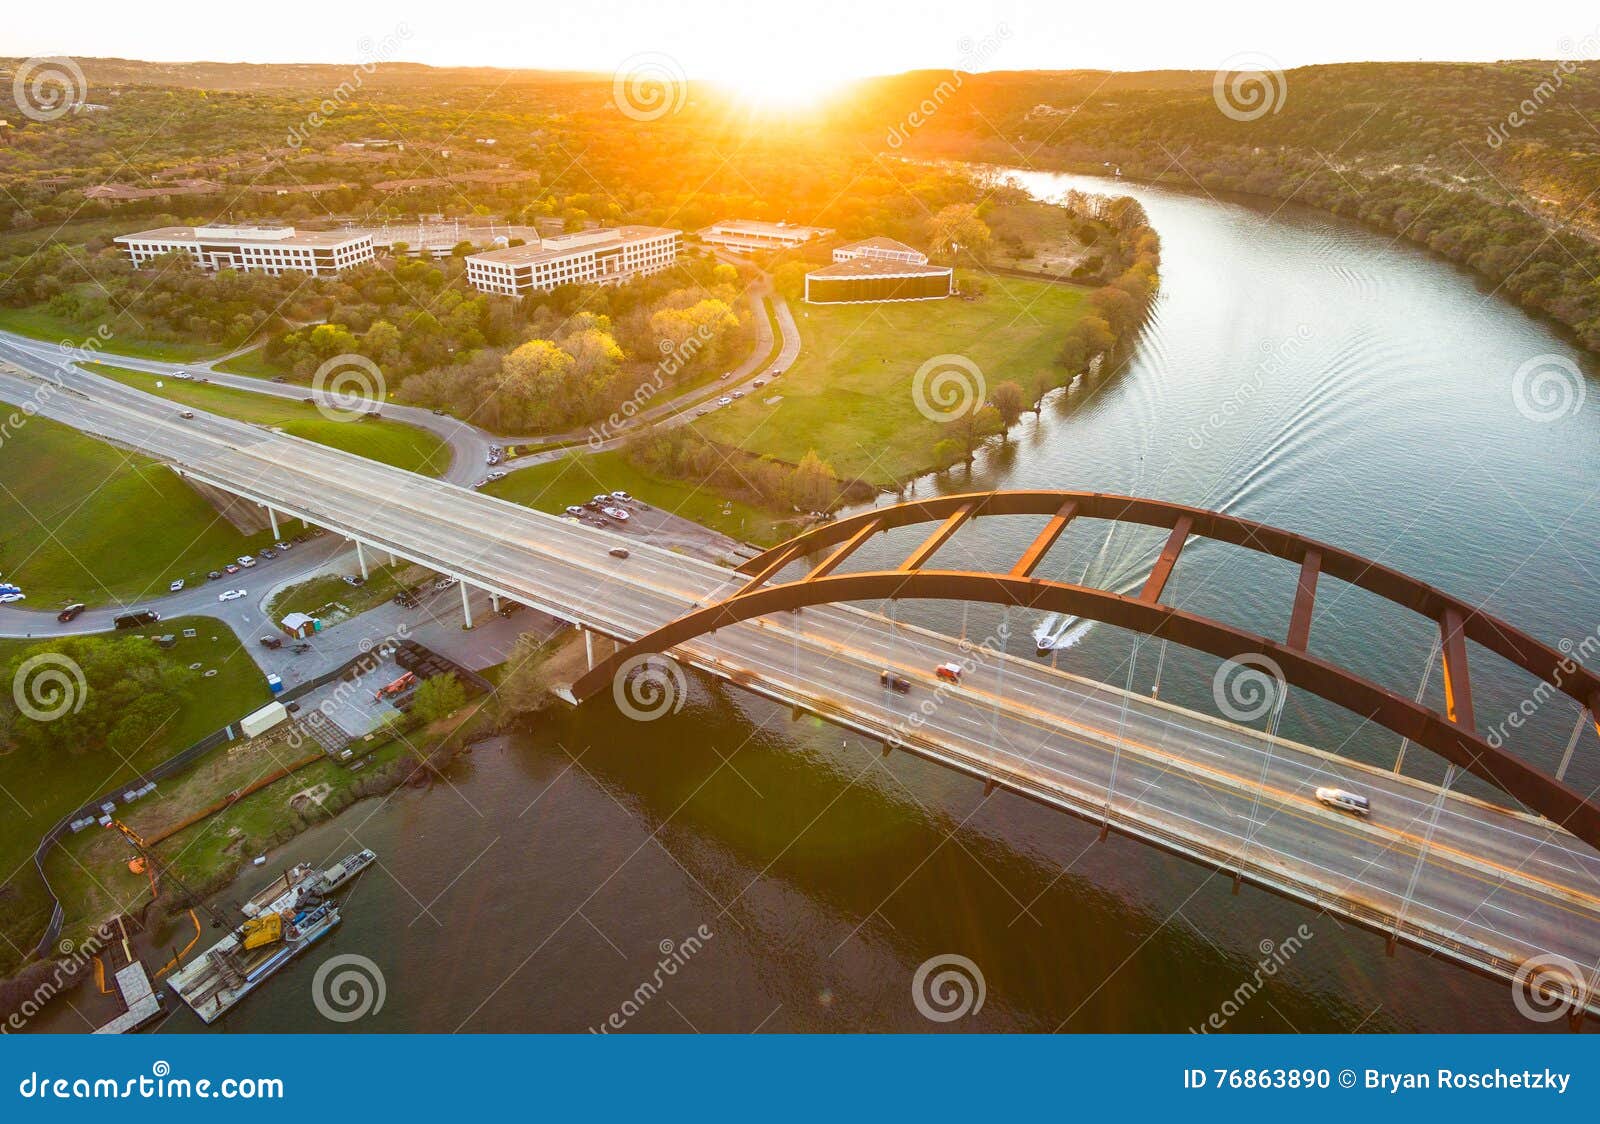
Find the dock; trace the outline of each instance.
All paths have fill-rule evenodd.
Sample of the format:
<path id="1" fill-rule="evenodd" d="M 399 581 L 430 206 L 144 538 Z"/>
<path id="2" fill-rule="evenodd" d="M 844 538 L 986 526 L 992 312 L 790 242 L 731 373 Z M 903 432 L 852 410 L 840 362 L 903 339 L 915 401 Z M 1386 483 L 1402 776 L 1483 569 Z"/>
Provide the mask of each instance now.
<path id="1" fill-rule="evenodd" d="M 142 963 L 136 960 L 116 972 L 115 981 L 126 1007 L 123 1013 L 95 1030 L 94 1034 L 121 1034 L 131 1032 L 144 1025 L 162 1012 L 162 1005 L 155 995 L 147 973 Z"/>

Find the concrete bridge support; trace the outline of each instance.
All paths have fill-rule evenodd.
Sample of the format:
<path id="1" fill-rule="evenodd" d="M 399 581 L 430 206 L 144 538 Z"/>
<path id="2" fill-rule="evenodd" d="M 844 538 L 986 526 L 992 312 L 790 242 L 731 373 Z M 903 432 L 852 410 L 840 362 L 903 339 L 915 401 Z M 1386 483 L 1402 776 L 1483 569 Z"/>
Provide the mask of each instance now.
<path id="1" fill-rule="evenodd" d="M 469 599 L 469 588 L 466 582 L 459 581 L 464 621 L 463 630 L 472 630 L 473 624 Z"/>
<path id="2" fill-rule="evenodd" d="M 358 564 L 361 576 L 363 581 L 367 580 L 369 573 L 362 545 L 359 540 L 353 540 L 355 542 Z"/>
<path id="3" fill-rule="evenodd" d="M 274 541 L 281 539 L 276 510 L 269 506 L 266 508 Z"/>

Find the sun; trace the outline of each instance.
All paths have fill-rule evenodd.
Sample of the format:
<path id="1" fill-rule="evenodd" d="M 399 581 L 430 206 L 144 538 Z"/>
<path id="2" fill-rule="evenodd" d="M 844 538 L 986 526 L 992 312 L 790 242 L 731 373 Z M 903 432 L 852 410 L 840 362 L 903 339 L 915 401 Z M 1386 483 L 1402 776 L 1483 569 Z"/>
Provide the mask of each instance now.
<path id="1" fill-rule="evenodd" d="M 723 69 L 710 77 L 711 81 L 728 92 L 730 97 L 754 109 L 773 111 L 790 111 L 808 109 L 818 105 L 854 76 L 825 70 L 812 65 L 786 65 L 780 60 L 765 58 Z"/>

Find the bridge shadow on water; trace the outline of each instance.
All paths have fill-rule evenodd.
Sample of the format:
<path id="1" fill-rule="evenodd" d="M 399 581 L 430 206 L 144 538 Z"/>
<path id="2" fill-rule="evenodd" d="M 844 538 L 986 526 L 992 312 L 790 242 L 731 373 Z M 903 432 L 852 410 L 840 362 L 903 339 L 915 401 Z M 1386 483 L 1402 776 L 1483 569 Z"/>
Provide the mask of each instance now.
<path id="1" fill-rule="evenodd" d="M 1515 1016 L 1506 988 L 1406 949 L 1388 960 L 1380 938 L 1247 886 L 1235 897 L 1229 878 L 1117 836 L 1100 843 L 1096 827 L 1000 791 L 985 798 L 981 784 L 900 752 L 884 758 L 877 744 L 693 672 L 684 710 L 644 724 L 627 719 L 603 696 L 575 712 L 552 713 L 518 739 L 524 766 L 541 777 L 568 764 L 570 753 L 657 839 L 698 885 L 715 926 L 740 934 L 718 950 L 754 961 L 752 971 L 783 998 L 782 1029 L 1173 1031 L 1202 1028 L 1257 1031 L 1532 1029 Z M 910 1002 L 913 974 L 929 958 L 952 953 L 968 957 L 982 974 L 987 996 L 982 1011 L 947 1025 L 926 1020 Z"/>

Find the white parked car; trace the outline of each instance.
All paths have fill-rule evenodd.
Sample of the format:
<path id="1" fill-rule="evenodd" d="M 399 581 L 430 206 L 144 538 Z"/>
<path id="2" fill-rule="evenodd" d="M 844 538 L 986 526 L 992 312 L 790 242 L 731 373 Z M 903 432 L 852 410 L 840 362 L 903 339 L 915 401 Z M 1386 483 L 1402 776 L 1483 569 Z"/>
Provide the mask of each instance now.
<path id="1" fill-rule="evenodd" d="M 227 602 L 239 599 L 248 595 L 246 589 L 232 589 L 225 591 L 218 595 L 219 602 Z"/>
<path id="2" fill-rule="evenodd" d="M 25 595 L 19 592 L 8 593 L 0 594 L 0 604 L 9 604 L 19 602 L 25 600 Z"/>
<path id="3" fill-rule="evenodd" d="M 1317 787 L 1314 794 L 1318 801 L 1327 806 L 1363 817 L 1370 816 L 1371 808 L 1369 799 L 1361 795 L 1335 787 Z"/>
<path id="4" fill-rule="evenodd" d="M 248 569 L 257 565 L 257 559 L 251 556 L 239 556 L 235 561 L 240 567 Z"/>
<path id="5" fill-rule="evenodd" d="M 169 584 L 169 592 L 177 592 L 182 590 L 185 585 L 184 579 L 176 579 Z"/>
<path id="6" fill-rule="evenodd" d="M 612 519 L 621 522 L 625 522 L 630 519 L 630 514 L 626 511 L 618 507 L 612 506 L 602 507 L 602 513 Z"/>

